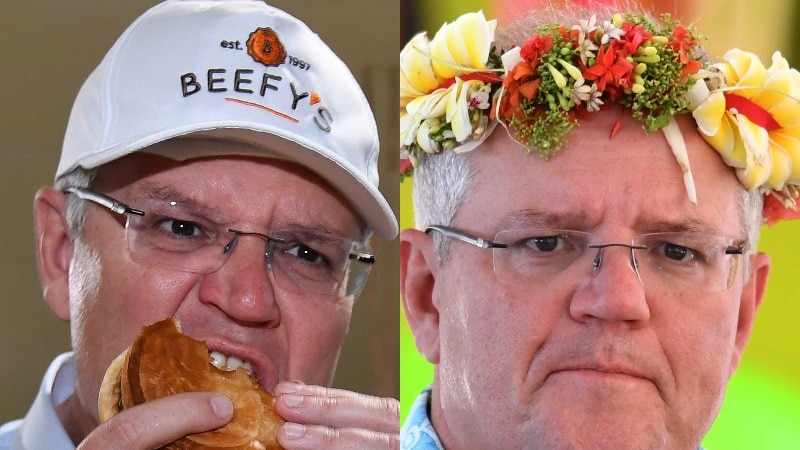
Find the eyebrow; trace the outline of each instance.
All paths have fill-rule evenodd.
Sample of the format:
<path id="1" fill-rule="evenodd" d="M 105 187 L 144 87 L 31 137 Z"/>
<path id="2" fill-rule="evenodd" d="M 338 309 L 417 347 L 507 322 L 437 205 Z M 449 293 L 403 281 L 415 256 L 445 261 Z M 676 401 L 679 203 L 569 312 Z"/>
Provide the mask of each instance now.
<path id="1" fill-rule="evenodd" d="M 651 232 L 690 232 L 710 234 L 723 234 L 720 229 L 698 218 L 690 217 L 692 218 L 680 218 L 680 220 L 659 220 L 653 221 L 637 220 L 637 225 Z"/>
<path id="2" fill-rule="evenodd" d="M 155 200 L 176 202 L 188 212 L 192 214 L 204 217 L 214 222 L 221 224 L 232 223 L 234 219 L 215 208 L 209 206 L 199 198 L 189 195 L 172 186 L 147 182 L 142 185 L 135 197 Z M 363 229 L 357 229 L 356 233 L 348 232 L 331 225 L 317 222 L 313 224 L 299 222 L 295 220 L 288 220 L 277 224 L 273 223 L 270 228 L 289 230 L 293 229 L 326 234 L 361 242 L 365 241 Z"/>
<path id="3" fill-rule="evenodd" d="M 501 217 L 498 223 L 498 230 L 507 230 L 531 228 L 566 229 L 581 231 L 599 225 L 584 212 L 570 211 L 556 213 L 543 211 L 539 209 L 526 209 L 511 212 Z M 634 229 L 637 233 L 666 232 L 690 232 L 719 235 L 724 233 L 719 228 L 699 218 L 693 217 L 681 217 L 676 220 L 664 219 L 651 220 L 639 217 L 634 224 Z"/>
<path id="4" fill-rule="evenodd" d="M 226 223 L 230 222 L 230 218 L 219 210 L 211 207 L 199 198 L 189 195 L 179 190 L 175 186 L 150 183 L 143 183 L 136 197 L 140 199 L 144 198 L 154 200 L 158 200 L 167 202 L 175 202 L 186 211 L 192 214 L 204 217 L 218 223 Z"/>
<path id="5" fill-rule="evenodd" d="M 573 229 L 578 230 L 584 229 L 592 225 L 588 215 L 582 212 L 569 211 L 556 213 L 550 213 L 535 209 L 525 209 L 511 212 L 502 216 L 498 222 L 499 230 L 505 230 L 531 228 Z"/>
<path id="6" fill-rule="evenodd" d="M 280 224 L 276 229 L 299 230 L 324 234 L 356 241 L 361 239 L 359 232 L 354 237 L 352 233 L 348 233 L 343 230 L 337 228 L 326 224 L 320 223 L 311 224 L 298 222 L 293 220 L 289 220 Z"/>

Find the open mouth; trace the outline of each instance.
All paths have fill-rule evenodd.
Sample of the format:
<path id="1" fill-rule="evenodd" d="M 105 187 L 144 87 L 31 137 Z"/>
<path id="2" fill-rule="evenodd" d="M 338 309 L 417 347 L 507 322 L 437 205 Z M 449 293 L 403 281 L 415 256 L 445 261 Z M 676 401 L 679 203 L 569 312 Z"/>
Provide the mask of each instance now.
<path id="1" fill-rule="evenodd" d="M 251 377 L 255 378 L 251 363 L 235 356 L 229 356 L 217 351 L 209 351 L 209 362 L 218 369 L 224 371 L 234 371 L 239 368 L 243 368 Z"/>

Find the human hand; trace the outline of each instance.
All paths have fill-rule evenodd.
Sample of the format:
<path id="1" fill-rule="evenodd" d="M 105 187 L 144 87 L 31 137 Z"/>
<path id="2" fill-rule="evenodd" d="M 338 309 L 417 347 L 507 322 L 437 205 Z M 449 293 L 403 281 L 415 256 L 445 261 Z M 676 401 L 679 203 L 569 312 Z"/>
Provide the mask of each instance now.
<path id="1" fill-rule="evenodd" d="M 76 450 L 149 450 L 161 447 L 187 435 L 216 429 L 226 424 L 233 416 L 233 405 L 227 396 L 209 392 L 188 392 L 161 398 L 126 409 L 100 425 L 78 446 Z"/>
<path id="2" fill-rule="evenodd" d="M 274 389 L 276 411 L 288 422 L 279 429 L 278 441 L 286 450 L 303 449 L 399 449 L 399 403 L 396 399 L 376 397 L 344 390 L 281 381 Z"/>

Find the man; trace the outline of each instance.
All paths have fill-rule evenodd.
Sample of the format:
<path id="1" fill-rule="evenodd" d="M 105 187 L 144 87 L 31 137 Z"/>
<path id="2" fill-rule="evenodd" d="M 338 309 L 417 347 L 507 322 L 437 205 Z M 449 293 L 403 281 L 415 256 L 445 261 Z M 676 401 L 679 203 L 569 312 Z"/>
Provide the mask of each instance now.
<path id="1" fill-rule="evenodd" d="M 762 193 L 767 194 L 766 220 L 794 215 L 797 169 L 778 157 L 793 150 L 787 129 L 800 117 L 793 97 L 800 78 L 778 55 L 769 71 L 745 52 L 731 52 L 716 73 L 703 65 L 693 32 L 675 23 L 661 25 L 640 14 L 615 15 L 616 11 L 544 11 L 494 36 L 494 23 L 470 13 L 443 27 L 431 41 L 419 34 L 401 54 L 401 145 L 413 163 L 417 229 L 401 232 L 401 288 L 405 313 L 419 351 L 435 366 L 433 384 L 417 399 L 401 432 L 401 448 L 630 449 L 697 449 L 720 407 L 727 383 L 739 363 L 765 289 L 771 261 L 755 251 L 762 214 Z M 742 93 L 737 84 L 762 93 L 784 81 L 773 99 Z M 492 129 L 498 116 L 506 130 Z M 493 106 L 482 100 L 488 94 L 496 97 Z M 756 118 L 755 108 L 771 112 Z"/>
<path id="2" fill-rule="evenodd" d="M 110 448 L 145 449 L 160 447 L 188 434 L 215 429 L 230 421 L 233 406 L 228 398 L 208 391 L 180 394 L 131 408 L 98 427 L 97 398 L 101 380 L 111 360 L 129 345 L 141 327 L 171 316 L 180 320 L 184 334 L 207 341 L 211 349 L 249 363 L 261 384 L 276 395 L 276 409 L 287 421 L 277 435 L 283 448 L 390 448 L 397 445 L 397 401 L 329 388 L 356 297 L 372 260 L 367 242 L 372 233 L 392 239 L 398 227 L 390 207 L 377 188 L 377 130 L 365 96 L 344 64 L 300 21 L 259 1 L 213 1 L 169 0 L 144 13 L 120 38 L 80 90 L 68 125 L 54 187 L 38 191 L 34 211 L 40 277 L 47 306 L 60 318 L 71 322 L 73 353 L 61 356 L 52 363 L 38 396 L 25 419 L 1 427 L 0 448 Z"/>

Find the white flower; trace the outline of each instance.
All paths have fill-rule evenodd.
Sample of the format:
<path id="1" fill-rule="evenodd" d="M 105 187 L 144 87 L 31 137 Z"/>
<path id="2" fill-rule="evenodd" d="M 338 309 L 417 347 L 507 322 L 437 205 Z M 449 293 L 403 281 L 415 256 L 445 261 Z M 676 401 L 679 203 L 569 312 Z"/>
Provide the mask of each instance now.
<path id="1" fill-rule="evenodd" d="M 489 100 L 489 93 L 483 90 L 479 90 L 471 95 L 469 105 L 471 109 L 477 108 L 483 110 L 489 108 L 490 105 Z"/>
<path id="2" fill-rule="evenodd" d="M 586 105 L 588 112 L 594 112 L 599 111 L 601 105 L 605 104 L 600 98 L 603 93 L 597 90 L 597 86 L 594 82 L 591 87 L 590 92 L 589 98 Z"/>
<path id="3" fill-rule="evenodd" d="M 476 93 L 481 91 L 485 85 L 482 81 L 476 80 L 463 81 L 459 78 L 456 78 L 455 83 L 449 88 L 450 92 L 447 98 L 445 117 L 445 121 L 450 123 L 454 133 L 454 137 L 457 142 L 462 143 L 469 138 L 473 131 L 473 126 L 470 119 L 470 104 L 472 96 Z"/>
<path id="4" fill-rule="evenodd" d="M 572 30 L 579 31 L 578 43 L 578 53 L 581 60 L 585 65 L 589 59 L 595 57 L 595 51 L 598 50 L 598 46 L 589 38 L 589 34 L 596 30 L 601 29 L 596 24 L 596 16 L 593 15 L 589 20 L 579 20 L 579 25 L 573 25 Z"/>
<path id="5" fill-rule="evenodd" d="M 582 79 L 575 82 L 573 88 L 570 92 L 570 100 L 574 101 L 576 105 L 579 105 L 580 103 L 589 101 L 591 97 L 592 91 L 592 87 L 585 84 L 585 80 Z"/>
<path id="6" fill-rule="evenodd" d="M 599 48 L 594 42 L 588 39 L 580 39 L 579 43 L 577 48 L 579 56 L 583 64 L 587 64 L 588 60 L 596 57 L 596 52 Z"/>
<path id="7" fill-rule="evenodd" d="M 589 20 L 579 20 L 579 25 L 574 25 L 571 30 L 576 30 L 580 32 L 580 40 L 582 40 L 587 36 L 593 31 L 600 28 L 596 26 L 596 22 L 597 18 L 594 14 Z"/>
<path id="8" fill-rule="evenodd" d="M 597 92 L 597 86 L 594 82 L 591 86 L 584 84 L 584 80 L 582 79 L 575 82 L 573 88 L 570 92 L 569 96 L 570 100 L 574 101 L 576 105 L 578 105 L 585 101 L 588 112 L 594 112 L 599 110 L 600 106 L 605 103 L 599 98 L 602 96 L 602 92 Z"/>
<path id="9" fill-rule="evenodd" d="M 603 33 L 601 39 L 601 43 L 605 45 L 612 39 L 619 40 L 625 35 L 624 29 L 616 27 L 611 21 L 605 20 L 602 27 L 598 27 Z"/>

